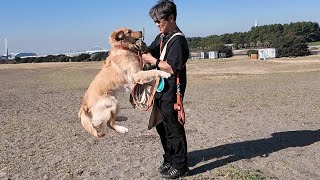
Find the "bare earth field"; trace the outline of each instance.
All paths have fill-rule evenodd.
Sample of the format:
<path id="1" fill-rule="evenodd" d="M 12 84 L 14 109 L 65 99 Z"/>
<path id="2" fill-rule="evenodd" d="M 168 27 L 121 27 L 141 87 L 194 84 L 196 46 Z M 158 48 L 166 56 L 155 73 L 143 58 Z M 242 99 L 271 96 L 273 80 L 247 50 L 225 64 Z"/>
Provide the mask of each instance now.
<path id="1" fill-rule="evenodd" d="M 189 61 L 187 65 L 188 71 L 188 85 L 185 98 L 187 121 L 186 126 L 188 144 L 190 176 L 183 179 L 262 179 L 320 179 L 320 55 L 300 58 L 276 59 L 264 61 L 254 61 L 241 56 L 223 60 Z M 108 129 L 106 137 L 101 139 L 95 139 L 85 132 L 77 118 L 78 110 L 84 94 L 91 81 L 100 69 L 102 62 L 89 62 L 85 63 L 57 63 L 0 65 L 0 179 L 160 179 L 157 169 L 162 159 L 162 149 L 155 129 L 147 130 L 147 122 L 150 112 L 143 112 L 133 109 L 129 102 L 129 94 L 119 94 L 121 109 L 118 123 L 129 128 L 128 134 L 120 134 Z"/>

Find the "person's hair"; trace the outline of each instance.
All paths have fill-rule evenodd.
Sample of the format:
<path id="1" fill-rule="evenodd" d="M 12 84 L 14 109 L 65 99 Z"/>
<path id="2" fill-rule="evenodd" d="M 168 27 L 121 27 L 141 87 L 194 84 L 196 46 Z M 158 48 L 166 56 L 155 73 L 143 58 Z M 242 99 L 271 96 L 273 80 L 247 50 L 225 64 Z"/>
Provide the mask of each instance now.
<path id="1" fill-rule="evenodd" d="M 161 19 L 163 19 L 168 20 L 168 19 L 170 15 L 174 15 L 174 19 L 176 22 L 177 12 L 177 11 L 175 3 L 171 0 L 159 0 L 157 4 L 152 7 L 149 12 L 150 17 L 155 21 Z"/>

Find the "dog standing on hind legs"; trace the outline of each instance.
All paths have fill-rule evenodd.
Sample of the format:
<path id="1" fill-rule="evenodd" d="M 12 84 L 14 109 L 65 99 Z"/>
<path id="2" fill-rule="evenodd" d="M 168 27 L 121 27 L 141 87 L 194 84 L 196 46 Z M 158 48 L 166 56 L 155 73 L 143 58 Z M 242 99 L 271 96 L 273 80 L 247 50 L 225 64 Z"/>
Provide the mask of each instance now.
<path id="1" fill-rule="evenodd" d="M 105 125 L 118 132 L 123 133 L 128 132 L 128 129 L 122 126 L 114 124 L 115 122 L 119 108 L 119 104 L 116 96 L 117 92 L 124 88 L 128 84 L 136 83 L 143 84 L 154 80 L 159 77 L 166 78 L 172 76 L 169 73 L 159 70 L 154 69 L 145 71 L 142 71 L 143 63 L 139 55 L 145 49 L 143 41 L 141 44 L 142 32 L 140 31 L 133 31 L 128 28 L 121 28 L 112 32 L 109 38 L 111 49 L 108 56 L 103 65 L 99 73 L 94 78 L 84 96 L 78 115 L 81 120 L 81 123 L 85 130 L 96 137 L 103 137 L 105 134 Z"/>

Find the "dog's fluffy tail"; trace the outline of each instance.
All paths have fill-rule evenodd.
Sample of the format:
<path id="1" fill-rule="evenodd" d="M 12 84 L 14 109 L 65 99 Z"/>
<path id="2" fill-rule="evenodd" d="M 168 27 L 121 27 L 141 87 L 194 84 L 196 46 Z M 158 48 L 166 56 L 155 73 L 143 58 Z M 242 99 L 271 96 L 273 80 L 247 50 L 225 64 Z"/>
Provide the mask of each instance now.
<path id="1" fill-rule="evenodd" d="M 87 105 L 86 104 L 82 104 L 78 113 L 78 118 L 81 118 L 81 114 L 84 113 L 89 117 L 91 118 L 92 116 L 90 112 L 89 113 L 89 109 Z"/>

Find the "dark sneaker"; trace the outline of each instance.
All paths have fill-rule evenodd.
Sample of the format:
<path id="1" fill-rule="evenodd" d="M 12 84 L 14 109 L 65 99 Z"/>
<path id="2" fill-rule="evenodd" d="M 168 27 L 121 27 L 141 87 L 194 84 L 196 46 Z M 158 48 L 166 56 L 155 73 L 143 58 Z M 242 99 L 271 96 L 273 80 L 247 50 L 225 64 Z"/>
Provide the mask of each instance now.
<path id="1" fill-rule="evenodd" d="M 189 169 L 187 168 L 179 169 L 179 170 L 172 167 L 170 167 L 170 169 L 162 174 L 162 177 L 166 179 L 175 179 L 181 177 L 187 176 L 189 171 Z"/>
<path id="2" fill-rule="evenodd" d="M 162 174 L 169 170 L 171 166 L 170 163 L 166 163 L 164 161 L 158 169 L 158 171 Z"/>

